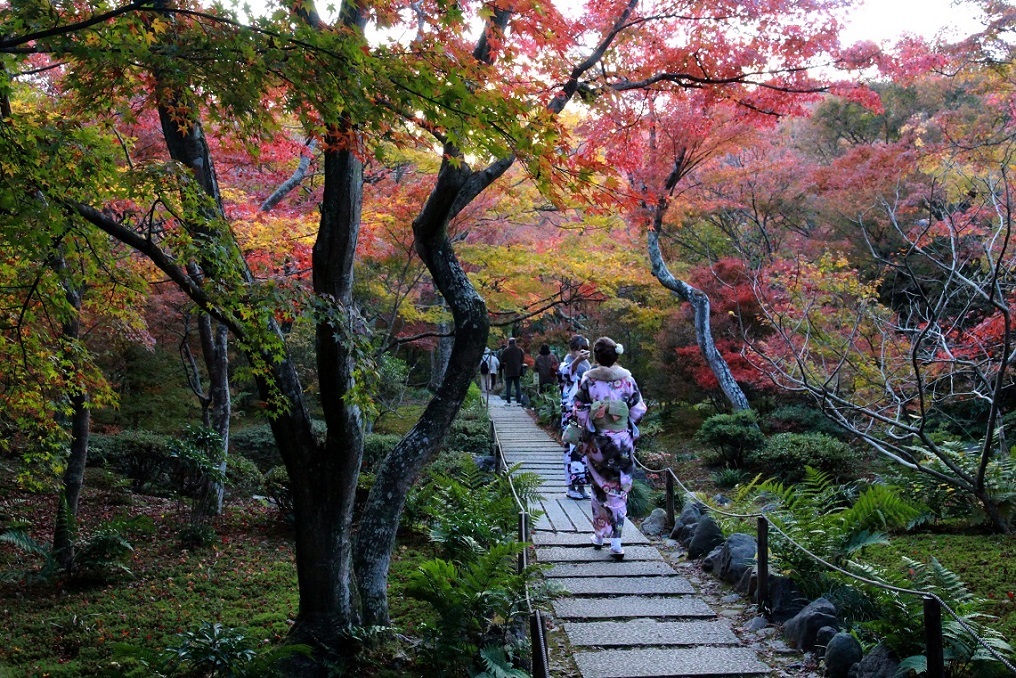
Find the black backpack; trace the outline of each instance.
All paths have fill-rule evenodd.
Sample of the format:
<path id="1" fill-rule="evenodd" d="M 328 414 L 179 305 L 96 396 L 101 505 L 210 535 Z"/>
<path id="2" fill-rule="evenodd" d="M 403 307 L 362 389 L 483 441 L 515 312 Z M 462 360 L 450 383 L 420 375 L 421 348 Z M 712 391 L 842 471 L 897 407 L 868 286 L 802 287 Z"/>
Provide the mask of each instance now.
<path id="1" fill-rule="evenodd" d="M 480 371 L 481 374 L 485 375 L 489 374 L 490 370 L 488 360 L 488 356 L 486 356 L 481 360 Z"/>

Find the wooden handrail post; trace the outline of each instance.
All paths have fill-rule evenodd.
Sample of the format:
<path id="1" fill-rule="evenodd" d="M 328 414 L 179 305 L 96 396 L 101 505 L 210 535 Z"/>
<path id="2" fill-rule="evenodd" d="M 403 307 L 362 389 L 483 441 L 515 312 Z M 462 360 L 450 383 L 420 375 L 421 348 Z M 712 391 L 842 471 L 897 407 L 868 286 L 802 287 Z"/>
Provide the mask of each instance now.
<path id="1" fill-rule="evenodd" d="M 926 596 L 923 600 L 925 636 L 926 642 L 927 678 L 944 678 L 944 651 L 941 616 L 941 608 L 938 602 L 934 597 Z"/>
<path id="2" fill-rule="evenodd" d="M 548 649 L 545 639 L 542 615 L 541 610 L 534 610 L 530 616 L 530 626 L 532 657 L 532 676 L 535 678 L 550 678 Z"/>
<path id="3" fill-rule="evenodd" d="M 674 477 L 669 468 L 666 475 L 666 516 L 667 526 L 672 528 L 676 524 L 675 515 Z"/>
<path id="4" fill-rule="evenodd" d="M 769 619 L 770 614 L 769 597 L 768 530 L 768 520 L 763 516 L 758 516 L 757 521 L 757 579 L 756 592 L 759 609 L 765 618 Z"/>

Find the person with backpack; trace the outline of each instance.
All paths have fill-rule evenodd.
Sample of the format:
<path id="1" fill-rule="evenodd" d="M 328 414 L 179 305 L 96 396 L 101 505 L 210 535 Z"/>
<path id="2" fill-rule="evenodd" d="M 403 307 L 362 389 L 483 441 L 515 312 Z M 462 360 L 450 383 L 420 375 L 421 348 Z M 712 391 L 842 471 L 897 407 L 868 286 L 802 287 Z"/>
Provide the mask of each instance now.
<path id="1" fill-rule="evenodd" d="M 496 384 L 496 376 L 500 368 L 500 364 L 497 357 L 488 347 L 484 352 L 480 365 L 481 385 L 482 389 L 487 392 L 492 391 Z"/>
<path id="2" fill-rule="evenodd" d="M 616 560 L 623 560 L 622 530 L 627 513 L 627 497 L 633 483 L 635 442 L 638 437 L 637 423 L 648 409 L 630 372 L 616 363 L 625 348 L 608 337 L 602 337 L 594 343 L 593 352 L 597 366 L 585 372 L 575 392 L 573 412 L 581 432 L 581 447 L 593 490 L 591 504 L 594 533 L 591 540 L 595 549 L 599 549 L 610 539 L 610 555 Z"/>

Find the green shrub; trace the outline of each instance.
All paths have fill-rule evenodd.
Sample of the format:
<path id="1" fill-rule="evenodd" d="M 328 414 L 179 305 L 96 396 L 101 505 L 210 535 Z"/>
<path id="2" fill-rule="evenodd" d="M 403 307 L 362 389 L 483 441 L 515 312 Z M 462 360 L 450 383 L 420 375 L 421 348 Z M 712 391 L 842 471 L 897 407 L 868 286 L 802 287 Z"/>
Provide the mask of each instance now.
<path id="1" fill-rule="evenodd" d="M 516 573 L 516 557 L 525 547 L 515 541 L 517 506 L 507 478 L 481 471 L 469 455 L 445 453 L 442 465 L 448 470 L 444 475 L 428 468 L 429 480 L 417 486 L 409 503 L 429 531 L 431 540 L 440 545 L 442 558 L 425 562 L 410 579 L 406 592 L 410 597 L 428 602 L 438 615 L 438 622 L 421 624 L 424 635 L 423 653 L 441 675 L 477 675 L 481 669 L 491 670 L 496 663 L 505 672 L 493 675 L 517 676 L 506 656 L 494 661 L 492 646 L 503 647 L 510 644 L 526 617 L 526 589 L 535 579 L 540 566 L 531 564 L 522 574 Z M 539 475 L 520 472 L 511 480 L 523 501 L 531 501 L 536 495 L 540 482 Z M 533 590 L 537 600 L 550 593 Z"/>
<path id="2" fill-rule="evenodd" d="M 96 435 L 91 437 L 91 447 L 95 458 L 104 466 L 130 479 L 135 492 L 153 484 L 169 469 L 176 441 L 171 436 L 138 430 L 124 432 L 112 435 Z"/>
<path id="3" fill-rule="evenodd" d="M 281 464 L 282 460 L 270 426 L 266 424 L 259 424 L 230 432 L 229 443 L 231 456 L 242 456 L 254 463 L 262 473 L 266 472 L 270 469 Z"/>
<path id="4" fill-rule="evenodd" d="M 238 497 L 249 497 L 260 491 L 264 483 L 264 476 L 255 463 L 241 455 L 233 455 L 227 460 L 226 483 L 232 495 Z"/>
<path id="5" fill-rule="evenodd" d="M 714 484 L 723 489 L 730 489 L 747 480 L 749 476 L 744 470 L 740 469 L 724 468 L 710 475 L 710 478 Z"/>
<path id="6" fill-rule="evenodd" d="M 264 474 L 262 490 L 263 494 L 273 501 L 276 507 L 284 519 L 289 520 L 293 517 L 293 501 L 289 483 L 288 473 L 285 467 L 280 465 L 272 468 Z"/>
<path id="7" fill-rule="evenodd" d="M 230 432 L 229 448 L 232 454 L 239 454 L 254 462 L 260 471 L 264 473 L 283 462 L 272 431 L 269 424 L 257 424 Z M 326 431 L 326 423 L 320 420 L 312 420 L 313 433 L 319 441 L 324 439 Z"/>
<path id="8" fill-rule="evenodd" d="M 87 467 L 84 473 L 83 486 L 92 490 L 106 493 L 106 502 L 112 505 L 128 506 L 133 503 L 130 488 L 132 484 L 130 480 L 109 469 L 97 467 Z"/>
<path id="9" fill-rule="evenodd" d="M 168 467 L 170 486 L 179 500 L 188 499 L 192 505 L 203 499 L 202 493 L 206 491 L 209 483 L 222 483 L 226 480 L 221 468 L 223 454 L 221 437 L 213 430 L 200 426 L 189 426 L 181 439 L 174 440 Z"/>
<path id="10" fill-rule="evenodd" d="M 431 540 L 442 546 L 444 556 L 450 560 L 459 560 L 471 557 L 477 549 L 487 549 L 494 545 L 514 540 L 517 515 L 517 507 L 506 477 L 491 474 L 480 470 L 471 457 L 464 457 L 449 475 L 435 475 L 428 484 L 427 500 L 423 508 L 430 531 Z M 539 477 L 532 473 L 519 473 L 511 479 L 522 500 L 533 498 L 540 482 Z"/>
<path id="11" fill-rule="evenodd" d="M 483 407 L 483 402 L 482 393 L 478 385 L 475 382 L 470 385 L 463 403 L 462 409 L 469 410 L 476 410 L 478 409 L 482 411 Z"/>
<path id="12" fill-rule="evenodd" d="M 647 516 L 654 508 L 654 499 L 652 490 L 649 485 L 642 481 L 636 479 L 633 483 L 632 487 L 628 494 L 627 507 L 628 515 L 633 518 L 641 518 Z"/>
<path id="13" fill-rule="evenodd" d="M 710 449 L 703 459 L 707 464 L 738 468 L 742 467 L 747 454 L 762 447 L 766 439 L 759 427 L 754 413 L 748 409 L 731 414 L 719 414 L 706 419 L 695 436 L 695 440 Z"/>
<path id="14" fill-rule="evenodd" d="M 123 561 L 127 560 L 134 550 L 131 544 L 123 534 L 121 526 L 116 524 L 104 524 L 93 533 L 88 540 L 79 545 L 75 558 L 76 576 L 95 581 L 108 581 L 115 573 L 133 574 Z"/>
<path id="15" fill-rule="evenodd" d="M 771 435 L 782 433 L 821 433 L 838 438 L 842 437 L 844 431 L 816 409 L 803 405 L 784 405 L 773 410 L 762 417 L 761 428 L 766 434 Z"/>
<path id="16" fill-rule="evenodd" d="M 770 438 L 761 449 L 752 450 L 745 459 L 745 466 L 753 471 L 789 483 L 798 482 L 804 478 L 806 466 L 810 466 L 830 475 L 836 479 L 851 479 L 857 477 L 859 455 L 848 445 L 829 436 L 819 433 L 804 434 L 794 433 L 781 433 Z"/>
<path id="17" fill-rule="evenodd" d="M 561 401 L 559 392 L 555 388 L 536 394 L 531 402 L 531 406 L 534 410 L 536 414 L 538 424 L 545 426 L 551 426 L 555 428 L 559 426 L 561 419 Z"/>
<path id="18" fill-rule="evenodd" d="M 491 443 L 489 428 L 489 423 L 487 419 L 467 419 L 459 417 L 452 425 L 447 436 L 445 444 L 446 449 L 462 451 L 474 455 L 489 455 Z"/>
<path id="19" fill-rule="evenodd" d="M 224 626 L 220 623 L 202 621 L 196 631 L 188 631 L 177 634 L 176 644 L 158 653 L 119 643 L 115 649 L 117 658 L 133 660 L 150 670 L 155 676 L 206 676 L 210 678 L 242 678 L 281 675 L 275 665 L 281 660 L 298 654 L 309 656 L 312 648 L 305 645 L 290 645 L 258 649 L 255 639 L 248 638 L 244 629 Z"/>
<path id="20" fill-rule="evenodd" d="M 511 541 L 497 544 L 465 561 L 455 562 L 439 559 L 427 561 L 408 579 L 407 594 L 412 598 L 430 603 L 437 615 L 437 622 L 421 624 L 424 637 L 422 650 L 428 664 L 433 667 L 438 675 L 476 675 L 481 667 L 490 668 L 489 654 L 491 646 L 511 646 L 515 635 L 511 630 L 521 627 L 527 616 L 526 589 L 538 577 L 539 565 L 530 565 L 520 574 L 516 572 L 516 557 L 526 547 Z M 502 676 L 528 675 L 502 665 Z"/>
<path id="21" fill-rule="evenodd" d="M 375 473 L 378 469 L 381 462 L 390 451 L 399 443 L 402 438 L 401 436 L 392 434 L 379 434 L 375 433 L 366 435 L 364 441 L 363 459 L 361 472 L 366 473 Z"/>

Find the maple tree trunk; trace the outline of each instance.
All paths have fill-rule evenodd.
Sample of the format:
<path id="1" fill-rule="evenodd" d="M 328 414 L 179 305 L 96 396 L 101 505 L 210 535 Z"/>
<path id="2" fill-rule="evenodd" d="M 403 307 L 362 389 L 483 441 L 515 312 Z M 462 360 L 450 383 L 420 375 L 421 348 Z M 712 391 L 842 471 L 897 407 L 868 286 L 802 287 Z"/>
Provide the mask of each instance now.
<path id="1" fill-rule="evenodd" d="M 73 569 L 75 558 L 75 527 L 77 520 L 79 501 L 87 459 L 89 438 L 90 412 L 87 394 L 75 394 L 71 399 L 72 415 L 70 452 L 63 478 L 63 487 L 58 508 L 52 551 L 60 566 L 66 571 Z"/>
<path id="2" fill-rule="evenodd" d="M 442 381 L 418 422 L 381 464 L 361 517 L 355 547 L 356 573 L 365 625 L 389 625 L 387 585 L 391 554 L 407 494 L 426 463 L 435 456 L 445 435 L 456 417 L 473 379 L 475 365 L 479 364 L 489 334 L 489 322 L 486 305 L 468 280 L 457 259 L 447 233 L 447 225 L 461 204 L 461 191 L 466 190 L 470 172 L 445 159 L 430 198 L 413 225 L 416 249 L 452 313 L 454 328 L 448 364 L 455 367 L 445 370 Z"/>
<path id="3" fill-rule="evenodd" d="M 975 490 L 974 495 L 982 506 L 992 525 L 992 529 L 996 532 L 1006 534 L 1016 534 L 1016 526 L 1005 517 L 1000 508 L 996 500 L 983 490 Z"/>
<path id="4" fill-rule="evenodd" d="M 203 312 L 198 319 L 198 326 L 203 356 L 209 377 L 208 408 L 207 412 L 209 419 L 204 423 L 219 435 L 221 442 L 221 459 L 218 467 L 222 473 L 226 473 L 229 444 L 231 409 L 228 368 L 228 329 L 223 323 L 213 323 L 212 318 Z M 195 511 L 203 516 L 219 515 L 222 511 L 224 496 L 224 483 L 207 478 L 200 490 L 200 498 L 195 507 Z"/>
<path id="5" fill-rule="evenodd" d="M 716 348 L 711 332 L 710 317 L 710 306 L 708 296 L 696 288 L 674 277 L 664 262 L 659 245 L 659 233 L 657 228 L 650 228 L 648 235 L 648 247 L 653 273 L 664 287 L 692 305 L 695 313 L 694 321 L 697 340 L 704 358 L 718 381 L 723 392 L 734 411 L 749 410 L 750 406 L 746 397 L 738 384 L 725 360 Z M 662 214 L 657 217 L 662 221 Z"/>
<path id="6" fill-rule="evenodd" d="M 70 400 L 72 410 L 70 426 L 71 442 L 55 523 L 52 552 L 60 566 L 66 571 L 74 569 L 76 526 L 80 493 L 82 488 L 89 443 L 90 412 L 88 394 L 82 391 L 71 395 Z M 64 277 L 63 287 L 68 302 L 75 315 L 62 324 L 62 334 L 64 339 L 74 342 L 80 338 L 80 322 L 79 315 L 82 303 L 83 292 Z M 66 269 L 66 261 L 60 256 L 54 260 L 53 267 L 59 272 Z"/>
<path id="7" fill-rule="evenodd" d="M 416 249 L 452 313 L 454 329 L 448 363 L 453 368 L 445 370 L 442 381 L 418 422 L 382 463 L 366 503 L 355 546 L 356 571 L 363 612 L 363 623 L 369 625 L 388 625 L 387 582 L 391 553 L 407 493 L 425 464 L 432 459 L 463 402 L 485 348 L 489 332 L 489 320 L 485 303 L 472 286 L 457 260 L 447 230 L 451 220 L 515 163 L 515 155 L 499 158 L 480 171 L 471 170 L 457 147 L 446 142 L 441 166 L 433 190 L 413 225 Z M 560 113 L 578 90 L 581 76 L 598 62 L 636 5 L 636 0 L 630 0 L 613 29 L 586 59 L 572 69 L 570 77 L 546 108 L 553 115 Z M 492 63 L 489 36 L 503 33 L 511 15 L 511 10 L 497 9 L 488 28 L 478 40 L 472 56 L 482 63 Z"/>
<path id="8" fill-rule="evenodd" d="M 318 659 L 336 658 L 342 654 L 344 632 L 359 619 L 352 604 L 351 531 L 353 504 L 363 445 L 362 418 L 358 407 L 345 397 L 353 387 L 354 356 L 348 343 L 350 329 L 333 326 L 334 321 L 353 323 L 353 265 L 359 229 L 362 198 L 362 164 L 351 148 L 357 137 L 347 123 L 332 127 L 325 141 L 325 178 L 319 230 L 313 252 L 313 289 L 319 300 L 329 306 L 316 325 L 316 342 L 320 397 L 328 432 L 322 445 L 316 441 L 297 373 L 289 358 L 251 350 L 272 371 L 271 378 L 256 377 L 260 396 L 268 402 L 280 393 L 288 405 L 270 421 L 273 433 L 289 475 L 296 525 L 295 542 L 300 608 L 288 641 L 312 645 Z M 171 157 L 192 169 L 202 188 L 215 200 L 216 213 L 205 215 L 210 218 L 225 218 L 211 156 L 198 119 L 192 116 L 189 128 L 183 128 L 170 115 L 172 101 L 162 101 L 158 110 Z M 296 659 L 287 667 L 287 675 L 318 675 L 321 665 Z M 343 4 L 342 24 L 363 26 L 367 20 L 364 10 Z M 215 365 L 225 366 L 225 352 L 211 356 Z M 269 319 L 270 330 L 283 342 L 282 335 L 274 320 Z M 242 260 L 239 264 L 248 284 L 254 281 Z"/>
<path id="9" fill-rule="evenodd" d="M 182 125 L 172 114 L 173 100 L 160 101 L 158 110 L 163 136 L 171 158 L 191 169 L 199 185 L 214 202 L 215 208 L 202 215 L 210 221 L 225 218 L 220 192 L 208 143 L 199 120 L 195 118 L 189 121 L 189 125 Z M 199 334 L 203 358 L 209 377 L 209 402 L 211 426 L 221 439 L 220 468 L 225 473 L 228 454 L 231 408 L 228 374 L 228 329 L 221 324 L 213 331 L 211 318 L 203 311 L 198 321 Z M 206 480 L 194 509 L 197 516 L 217 515 L 221 513 L 224 490 L 222 483 Z M 188 267 L 194 282 L 199 285 L 203 284 L 204 272 L 208 267 L 208 261 L 200 261 L 197 266 Z M 197 230 L 207 230 L 199 224 Z"/>
<path id="10" fill-rule="evenodd" d="M 307 154 L 301 155 L 297 168 L 292 175 L 277 188 L 262 204 L 259 208 L 259 212 L 267 212 L 272 210 L 285 196 L 299 185 L 307 175 L 311 162 L 311 155 L 315 149 L 317 144 L 316 139 L 311 139 L 307 145 Z"/>
<path id="11" fill-rule="evenodd" d="M 450 363 L 450 357 L 453 344 L 453 336 L 439 336 L 434 349 L 431 353 L 431 377 L 428 386 L 432 391 L 436 391 L 440 386 Z M 437 332 L 441 335 L 446 335 L 450 333 L 451 327 L 447 321 L 442 321 L 437 324 Z M 439 302 L 443 307 L 447 306 L 443 298 L 439 298 Z"/>

